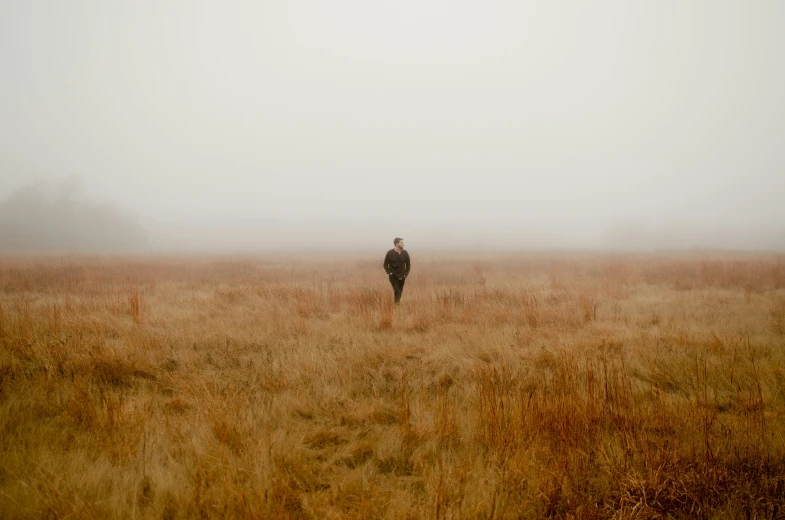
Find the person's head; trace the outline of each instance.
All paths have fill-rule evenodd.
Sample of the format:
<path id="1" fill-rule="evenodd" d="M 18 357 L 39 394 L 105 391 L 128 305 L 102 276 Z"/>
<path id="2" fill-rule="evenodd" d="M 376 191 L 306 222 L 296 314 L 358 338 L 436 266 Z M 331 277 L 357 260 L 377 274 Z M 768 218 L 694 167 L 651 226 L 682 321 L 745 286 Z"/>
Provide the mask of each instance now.
<path id="1" fill-rule="evenodd" d="M 404 247 L 404 243 L 403 239 L 398 237 L 394 239 L 394 244 L 395 248 L 399 249 L 403 249 Z"/>

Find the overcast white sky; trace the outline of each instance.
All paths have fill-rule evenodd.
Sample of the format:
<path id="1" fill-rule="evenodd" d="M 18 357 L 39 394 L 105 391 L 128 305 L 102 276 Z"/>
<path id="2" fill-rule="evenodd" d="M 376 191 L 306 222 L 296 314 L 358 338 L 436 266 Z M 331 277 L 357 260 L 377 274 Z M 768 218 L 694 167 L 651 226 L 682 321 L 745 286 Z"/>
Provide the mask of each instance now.
<path id="1" fill-rule="evenodd" d="M 294 245 L 331 236 L 350 245 L 388 246 L 395 235 L 405 236 L 409 248 L 464 238 L 490 247 L 634 245 L 702 245 L 785 248 L 785 3 L 777 0 L 468 1 L 401 0 L 257 1 L 4 0 L 0 6 L 0 199 L 34 181 L 58 182 L 77 175 L 89 198 L 114 204 L 135 214 L 156 241 L 170 245 L 209 244 L 248 249 L 265 242 Z"/>

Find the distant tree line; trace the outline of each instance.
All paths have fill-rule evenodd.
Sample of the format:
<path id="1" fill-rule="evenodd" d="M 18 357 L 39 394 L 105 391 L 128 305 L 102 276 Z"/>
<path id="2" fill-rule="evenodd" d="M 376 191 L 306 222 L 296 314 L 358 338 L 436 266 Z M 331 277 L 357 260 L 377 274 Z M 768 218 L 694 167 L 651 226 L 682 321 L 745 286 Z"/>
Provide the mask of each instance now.
<path id="1" fill-rule="evenodd" d="M 131 217 L 123 214 L 111 205 L 93 202 L 79 195 L 81 189 L 77 182 L 70 181 L 53 186 L 36 184 L 23 187 L 13 192 L 4 200 L 0 201 L 0 252 L 13 253 L 47 252 L 52 253 L 120 252 L 142 251 L 150 247 L 143 227 Z"/>

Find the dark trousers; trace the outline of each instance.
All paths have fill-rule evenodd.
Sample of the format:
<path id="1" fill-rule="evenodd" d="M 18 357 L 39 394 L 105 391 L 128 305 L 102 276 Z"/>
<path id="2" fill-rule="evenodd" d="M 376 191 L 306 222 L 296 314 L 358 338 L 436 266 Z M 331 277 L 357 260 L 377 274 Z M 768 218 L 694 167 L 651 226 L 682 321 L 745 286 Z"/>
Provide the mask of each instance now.
<path id="1" fill-rule="evenodd" d="M 399 304 L 404 286 L 405 282 L 405 278 L 401 279 L 394 275 L 389 275 L 389 279 L 394 291 L 395 304 Z"/>

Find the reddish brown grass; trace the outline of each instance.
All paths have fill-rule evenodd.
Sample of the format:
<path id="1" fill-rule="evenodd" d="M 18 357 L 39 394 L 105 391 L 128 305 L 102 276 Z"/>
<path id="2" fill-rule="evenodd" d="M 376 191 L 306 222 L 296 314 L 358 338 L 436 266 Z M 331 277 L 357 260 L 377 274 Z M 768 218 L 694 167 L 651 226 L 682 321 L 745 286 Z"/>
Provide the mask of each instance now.
<path id="1" fill-rule="evenodd" d="M 378 260 L 363 258 L 312 261 L 294 257 L 201 259 L 61 258 L 0 259 L 0 517 L 489 518 L 781 518 L 785 513 L 785 269 L 782 256 L 757 254 L 530 254 L 418 259 L 398 309 Z"/>

